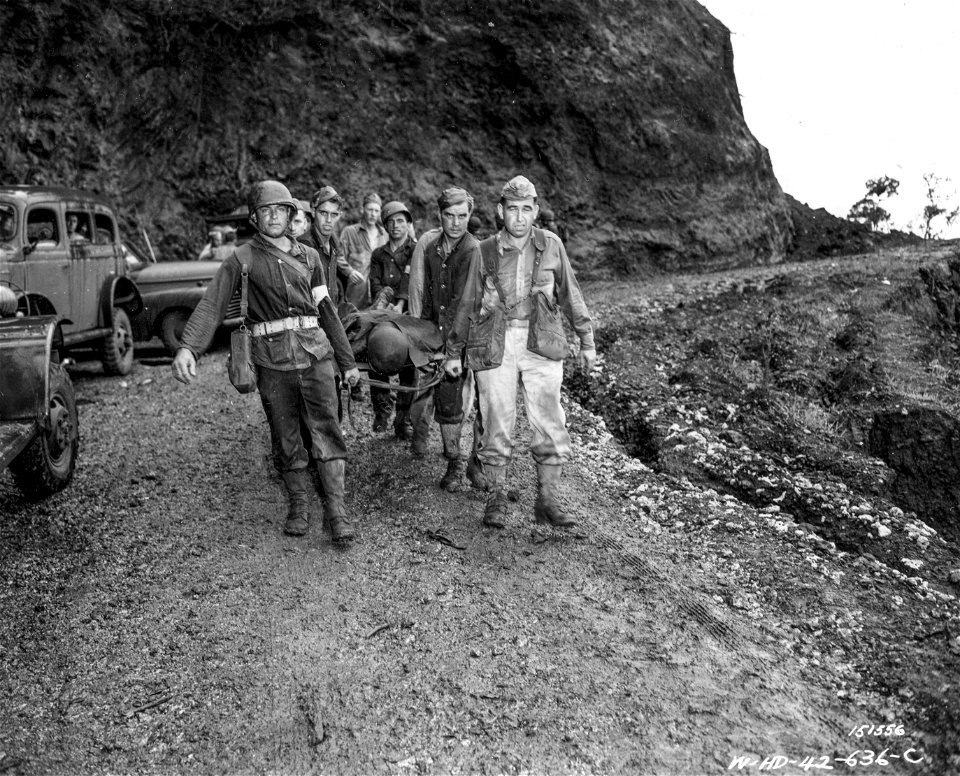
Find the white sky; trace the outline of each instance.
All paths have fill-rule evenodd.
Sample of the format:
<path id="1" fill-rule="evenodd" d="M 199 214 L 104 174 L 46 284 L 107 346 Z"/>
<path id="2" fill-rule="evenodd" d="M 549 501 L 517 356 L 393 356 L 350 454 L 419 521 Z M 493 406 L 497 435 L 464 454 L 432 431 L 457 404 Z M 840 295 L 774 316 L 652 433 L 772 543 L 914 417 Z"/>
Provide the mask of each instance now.
<path id="1" fill-rule="evenodd" d="M 700 0 L 701 4 L 731 30 L 735 71 L 746 121 L 755 138 L 769 150 L 776 175 L 784 191 L 815 208 L 820 206 L 844 218 L 852 204 L 865 194 L 865 181 L 887 175 L 902 182 L 898 194 L 883 205 L 892 215 L 893 226 L 904 229 L 912 222 L 916 232 L 926 200 L 923 174 L 929 172 L 951 180 L 940 187 L 949 210 L 960 204 L 960 70 L 960 0 Z M 960 224 L 956 224 L 945 236 L 960 237 Z"/>

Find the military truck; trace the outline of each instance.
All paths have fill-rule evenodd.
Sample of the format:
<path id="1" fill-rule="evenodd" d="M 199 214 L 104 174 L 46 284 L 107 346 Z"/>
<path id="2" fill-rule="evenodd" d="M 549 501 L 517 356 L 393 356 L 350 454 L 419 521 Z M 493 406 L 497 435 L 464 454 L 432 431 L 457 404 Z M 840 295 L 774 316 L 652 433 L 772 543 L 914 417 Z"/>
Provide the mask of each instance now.
<path id="1" fill-rule="evenodd" d="M 146 342 L 158 336 L 172 355 L 179 348 L 181 335 L 192 312 L 202 298 L 206 288 L 221 265 L 220 261 L 157 261 L 152 255 L 149 259 L 132 245 L 125 244 L 128 274 L 136 283 L 143 302 L 143 310 L 131 320 L 135 342 Z M 233 297 L 222 325 L 223 329 L 232 329 L 240 325 L 240 300 L 238 291 Z"/>
<path id="2" fill-rule="evenodd" d="M 130 319 L 142 310 L 142 300 L 135 282 L 128 276 L 116 217 L 108 202 L 96 195 L 81 190 L 59 187 L 19 186 L 0 186 L 0 284 L 18 290 L 18 312 L 25 317 L 56 316 L 61 327 L 63 347 L 68 350 L 95 349 L 107 374 L 127 374 L 133 369 L 134 341 Z"/>

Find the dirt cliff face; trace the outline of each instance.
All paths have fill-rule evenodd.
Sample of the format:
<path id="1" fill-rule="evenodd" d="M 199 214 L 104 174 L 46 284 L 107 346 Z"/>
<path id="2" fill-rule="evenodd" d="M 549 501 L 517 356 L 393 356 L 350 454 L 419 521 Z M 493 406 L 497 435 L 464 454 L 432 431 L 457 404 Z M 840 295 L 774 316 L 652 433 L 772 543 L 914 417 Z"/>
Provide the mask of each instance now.
<path id="1" fill-rule="evenodd" d="M 417 0 L 292 3 L 213 0 L 120 0 L 99 4 L 62 0 L 41 4 L 12 0 L 0 8 L 5 44 L 1 59 L 0 179 L 28 183 L 60 183 L 93 188 L 116 198 L 131 226 L 139 220 L 172 258 L 194 251 L 202 235 L 202 216 L 235 207 L 248 183 L 263 177 L 281 178 L 301 198 L 327 182 L 345 194 L 354 212 L 368 189 L 407 201 L 418 219 L 432 219 L 437 190 L 455 182 L 473 190 L 489 231 L 501 183 L 518 171 L 527 174 L 570 232 L 569 246 L 585 273 L 614 276 L 649 271 L 706 269 L 779 260 L 792 238 L 789 210 L 767 155 L 744 123 L 736 85 L 728 30 L 694 0 L 557 0 L 548 4 Z"/>

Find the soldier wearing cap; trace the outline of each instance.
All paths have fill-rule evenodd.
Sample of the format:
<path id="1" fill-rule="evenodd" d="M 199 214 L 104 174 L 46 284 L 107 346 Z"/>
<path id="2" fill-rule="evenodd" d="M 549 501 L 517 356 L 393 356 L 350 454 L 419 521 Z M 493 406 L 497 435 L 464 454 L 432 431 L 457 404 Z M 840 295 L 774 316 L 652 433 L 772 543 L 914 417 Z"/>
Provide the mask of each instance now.
<path id="1" fill-rule="evenodd" d="M 410 235 L 410 228 L 413 219 L 407 207 L 400 201 L 392 201 L 383 206 L 382 219 L 389 237 L 388 242 L 374 251 L 371 259 L 370 286 L 374 309 L 391 309 L 402 314 L 408 294 L 408 269 L 415 242 Z M 393 410 L 393 395 L 390 390 L 380 387 L 371 386 L 371 399 L 374 411 L 373 430 L 378 433 L 386 430 Z M 395 435 L 401 439 L 411 439 L 412 428 L 408 413 L 413 396 L 411 392 L 401 392 L 397 401 L 397 413 L 394 423 Z M 400 384 L 411 388 L 416 383 L 416 368 L 409 366 L 400 370 Z M 370 379 L 388 383 L 389 376 L 371 370 Z"/>
<path id="2" fill-rule="evenodd" d="M 299 242 L 318 251 L 327 282 L 329 295 L 335 308 L 343 298 L 344 277 L 340 272 L 340 262 L 343 256 L 343 249 L 335 230 L 342 213 L 343 200 L 332 186 L 324 186 L 311 197 L 310 204 L 313 216 L 310 228 L 298 238 Z"/>
<path id="3" fill-rule="evenodd" d="M 298 204 L 298 209 L 296 214 L 291 220 L 289 228 L 289 235 L 299 240 L 301 236 L 308 232 L 312 224 L 312 211 L 309 203 L 303 200 L 296 200 Z"/>
<path id="4" fill-rule="evenodd" d="M 438 199 L 438 208 L 441 227 L 425 233 L 418 242 L 411 259 L 409 289 L 410 314 L 436 323 L 444 341 L 449 337 L 471 263 L 478 254 L 478 240 L 466 231 L 474 203 L 473 197 L 459 186 L 444 189 Z M 415 457 L 425 457 L 427 450 L 431 416 L 435 416 L 440 428 L 444 456 L 447 460 L 447 468 L 438 485 L 449 492 L 459 490 L 465 465 L 460 446 L 464 409 L 471 407 L 473 400 L 473 379 L 471 371 L 464 371 L 455 375 L 448 375 L 439 385 L 416 398 L 411 409 L 414 434 L 411 449 Z M 471 482 L 475 487 L 484 487 L 482 471 L 475 456 L 471 456 L 466 468 Z"/>
<path id="5" fill-rule="evenodd" d="M 343 505 L 346 446 L 337 416 L 338 400 L 334 371 L 340 369 L 351 386 L 360 379 L 351 348 L 329 295 L 319 257 L 314 249 L 305 247 L 288 235 L 289 221 L 299 207 L 283 184 L 276 181 L 264 181 L 254 185 L 247 200 L 251 221 L 258 233 L 223 262 L 186 325 L 172 367 L 175 378 L 186 385 L 197 376 L 197 359 L 209 346 L 235 292 L 240 288 L 243 264 L 248 267 L 248 323 L 252 336 L 252 358 L 257 374 L 257 385 L 279 459 L 278 463 L 289 499 L 289 513 L 283 530 L 290 535 L 304 535 L 309 528 L 312 479 L 307 468 L 310 461 L 300 424 L 306 427 L 324 491 L 325 515 L 335 542 L 352 539 L 355 531 Z"/>
<path id="6" fill-rule="evenodd" d="M 360 309 L 368 307 L 370 303 L 369 284 L 370 263 L 373 251 L 388 241 L 388 235 L 380 221 L 382 202 L 378 194 L 371 193 L 364 196 L 360 222 L 346 227 L 342 230 L 340 238 L 344 253 L 340 258 L 340 271 L 349 278 L 346 287 L 346 299 Z"/>
<path id="7" fill-rule="evenodd" d="M 562 241 L 553 233 L 533 227 L 538 214 L 538 199 L 535 187 L 526 177 L 516 176 L 503 187 L 497 210 L 504 228 L 482 242 L 474 259 L 452 333 L 448 339 L 445 369 L 449 375 L 459 375 L 469 316 L 501 306 L 506 311 L 507 325 L 501 366 L 476 372 L 480 410 L 483 421 L 479 452 L 489 486 L 483 521 L 487 526 L 504 527 L 507 512 L 506 473 L 512 457 L 518 383 L 521 387 L 532 432 L 531 452 L 538 467 L 538 494 L 535 506 L 535 520 L 561 527 L 575 526 L 575 519 L 563 510 L 556 497 L 562 465 L 569 459 L 571 448 L 561 401 L 563 360 L 546 357 L 530 350 L 530 318 L 539 294 L 544 294 L 546 303 L 562 310 L 580 341 L 578 365 L 588 372 L 596 359 L 592 322 Z M 485 267 L 494 267 L 504 297 L 502 301 L 492 273 L 488 274 Z"/>

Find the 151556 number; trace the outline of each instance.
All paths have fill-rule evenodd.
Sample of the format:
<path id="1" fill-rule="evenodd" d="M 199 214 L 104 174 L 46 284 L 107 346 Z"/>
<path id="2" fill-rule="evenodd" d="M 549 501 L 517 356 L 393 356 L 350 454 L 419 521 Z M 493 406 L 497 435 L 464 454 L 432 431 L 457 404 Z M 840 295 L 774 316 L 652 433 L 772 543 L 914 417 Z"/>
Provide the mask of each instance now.
<path id="1" fill-rule="evenodd" d="M 849 733 L 849 737 L 855 737 L 860 738 L 874 736 L 884 737 L 899 736 L 905 735 L 905 730 L 903 724 L 871 725 L 854 726 Z"/>

